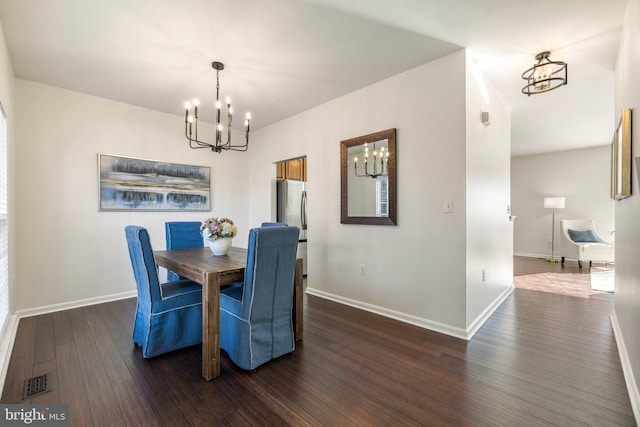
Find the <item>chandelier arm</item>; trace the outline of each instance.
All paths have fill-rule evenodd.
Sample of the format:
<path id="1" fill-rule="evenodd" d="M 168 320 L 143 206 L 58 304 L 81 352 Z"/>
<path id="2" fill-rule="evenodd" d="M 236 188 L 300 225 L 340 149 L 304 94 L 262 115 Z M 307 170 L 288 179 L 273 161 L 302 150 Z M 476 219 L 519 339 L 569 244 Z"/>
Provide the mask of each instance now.
<path id="1" fill-rule="evenodd" d="M 189 140 L 190 144 L 190 148 L 195 149 L 207 148 L 211 148 L 212 146 L 208 144 L 193 140 Z M 194 141 L 197 145 L 193 145 Z"/>
<path id="2" fill-rule="evenodd" d="M 225 149 L 225 150 L 230 151 L 235 151 L 244 152 L 248 150 L 248 147 L 244 146 L 230 146 L 230 147 Z M 237 148 L 237 147 L 241 147 L 242 148 Z"/>
<path id="3" fill-rule="evenodd" d="M 197 147 L 193 147 L 192 145 L 192 141 L 195 141 L 189 136 L 188 129 L 188 125 L 185 125 L 185 136 L 187 140 L 188 140 L 191 147 L 192 148 L 199 148 Z"/>
<path id="4" fill-rule="evenodd" d="M 205 148 L 213 148 L 213 146 L 211 145 L 200 141 L 190 140 L 190 148 L 194 149 Z M 194 143 L 198 145 L 193 145 Z"/>
<path id="5" fill-rule="evenodd" d="M 189 142 L 190 148 L 194 149 L 203 148 L 213 148 L 214 146 L 210 144 L 203 141 L 200 141 L 189 136 L 187 131 L 185 128 L 185 136 Z M 194 143 L 198 145 L 193 146 Z"/>
<path id="6" fill-rule="evenodd" d="M 248 146 L 246 145 L 232 145 L 228 143 L 224 143 L 226 144 L 221 144 L 217 146 L 217 151 L 225 150 L 226 151 L 247 151 Z"/>
<path id="7" fill-rule="evenodd" d="M 358 169 L 354 168 L 354 173 L 356 177 L 367 177 L 374 178 L 374 179 L 378 177 L 387 177 L 388 175 L 388 173 L 377 173 L 371 174 L 367 173 L 363 174 L 358 174 L 357 170 Z"/>
<path id="8" fill-rule="evenodd" d="M 228 148 L 224 148 L 228 150 L 241 151 L 247 151 L 248 147 L 249 146 L 243 145 L 229 145 Z"/>
<path id="9" fill-rule="evenodd" d="M 245 143 L 246 144 L 236 145 L 231 144 L 231 141 L 229 141 L 224 145 L 231 147 L 244 147 L 248 146 L 248 137 Z"/>

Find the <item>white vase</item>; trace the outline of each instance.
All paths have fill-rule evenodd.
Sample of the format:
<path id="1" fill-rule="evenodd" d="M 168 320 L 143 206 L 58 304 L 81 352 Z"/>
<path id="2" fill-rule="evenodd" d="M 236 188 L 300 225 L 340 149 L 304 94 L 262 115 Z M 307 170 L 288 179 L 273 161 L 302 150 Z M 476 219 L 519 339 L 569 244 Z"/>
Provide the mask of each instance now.
<path id="1" fill-rule="evenodd" d="M 226 255 L 232 245 L 232 239 L 229 237 L 222 237 L 224 238 L 219 238 L 215 240 L 209 240 L 208 243 L 209 247 L 214 255 Z"/>

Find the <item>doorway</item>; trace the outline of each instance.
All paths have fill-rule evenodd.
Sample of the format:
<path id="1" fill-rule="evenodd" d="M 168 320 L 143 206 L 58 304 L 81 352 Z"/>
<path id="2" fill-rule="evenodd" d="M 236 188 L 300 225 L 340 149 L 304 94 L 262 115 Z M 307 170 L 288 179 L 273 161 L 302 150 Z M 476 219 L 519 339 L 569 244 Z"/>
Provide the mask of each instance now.
<path id="1" fill-rule="evenodd" d="M 300 230 L 297 256 L 303 260 L 303 276 L 307 277 L 307 200 L 308 200 L 306 184 L 307 176 L 307 160 L 305 156 L 295 158 L 281 161 L 276 163 L 276 221 L 292 226 L 297 226 Z"/>

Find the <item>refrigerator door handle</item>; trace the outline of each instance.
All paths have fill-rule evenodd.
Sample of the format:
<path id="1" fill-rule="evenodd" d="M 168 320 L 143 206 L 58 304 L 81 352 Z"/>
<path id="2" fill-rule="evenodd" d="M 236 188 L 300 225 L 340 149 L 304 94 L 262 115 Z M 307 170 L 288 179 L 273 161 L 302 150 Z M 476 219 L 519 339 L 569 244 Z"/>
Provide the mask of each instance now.
<path id="1" fill-rule="evenodd" d="M 302 230 L 306 230 L 307 228 L 307 196 L 306 191 L 302 191 L 301 206 L 301 222 Z"/>
<path id="2" fill-rule="evenodd" d="M 285 212 L 288 207 L 289 203 L 288 184 L 287 180 L 283 180 L 282 182 L 282 186 L 284 198 L 284 204 Z"/>

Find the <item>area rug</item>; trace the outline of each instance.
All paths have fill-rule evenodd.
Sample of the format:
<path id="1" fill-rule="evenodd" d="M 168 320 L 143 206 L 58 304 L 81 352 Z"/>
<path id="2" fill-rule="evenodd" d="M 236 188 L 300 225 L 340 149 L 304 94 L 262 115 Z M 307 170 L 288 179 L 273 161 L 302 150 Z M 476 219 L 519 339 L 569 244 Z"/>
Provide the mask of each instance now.
<path id="1" fill-rule="evenodd" d="M 592 289 L 607 292 L 614 292 L 615 276 L 615 270 L 610 267 L 593 267 L 591 270 L 591 285 Z"/>
<path id="2" fill-rule="evenodd" d="M 528 275 L 514 277 L 514 284 L 516 288 L 532 290 L 566 295 L 575 297 L 588 298 L 592 295 L 596 295 L 604 292 L 600 290 L 592 289 L 592 275 L 575 273 L 542 273 L 538 274 Z"/>

